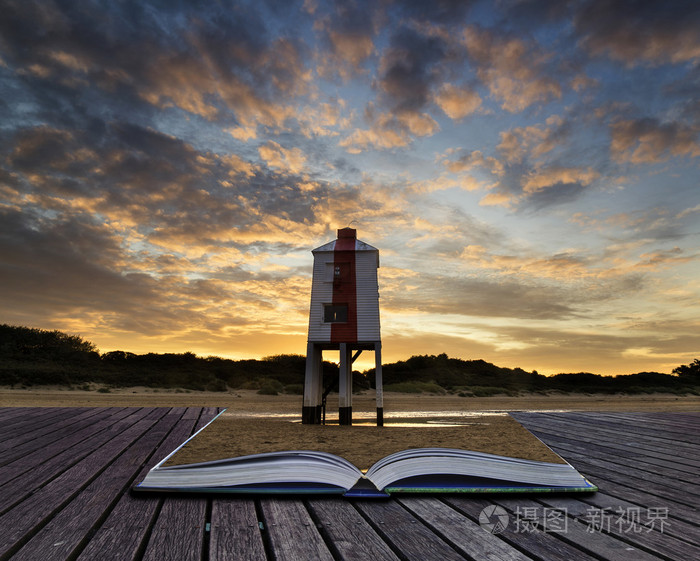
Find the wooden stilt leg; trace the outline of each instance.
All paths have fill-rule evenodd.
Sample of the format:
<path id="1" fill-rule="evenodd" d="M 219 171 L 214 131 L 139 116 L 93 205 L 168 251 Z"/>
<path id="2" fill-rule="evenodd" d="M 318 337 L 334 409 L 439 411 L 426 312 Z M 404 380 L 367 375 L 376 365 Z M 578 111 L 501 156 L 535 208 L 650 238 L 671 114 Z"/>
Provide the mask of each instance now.
<path id="1" fill-rule="evenodd" d="M 340 350 L 339 379 L 339 424 L 344 425 L 352 425 L 352 383 L 351 360 L 350 351 L 346 343 L 340 343 Z"/>
<path id="2" fill-rule="evenodd" d="M 381 347 L 381 342 L 375 342 L 375 377 L 376 397 L 377 419 L 377 426 L 383 426 L 383 387 L 382 370 Z"/>
<path id="3" fill-rule="evenodd" d="M 307 353 L 305 377 L 304 390 L 304 398 L 302 410 L 302 424 L 320 424 L 320 407 L 321 409 L 320 397 L 322 393 L 320 365 L 321 350 L 314 343 L 307 343 Z"/>

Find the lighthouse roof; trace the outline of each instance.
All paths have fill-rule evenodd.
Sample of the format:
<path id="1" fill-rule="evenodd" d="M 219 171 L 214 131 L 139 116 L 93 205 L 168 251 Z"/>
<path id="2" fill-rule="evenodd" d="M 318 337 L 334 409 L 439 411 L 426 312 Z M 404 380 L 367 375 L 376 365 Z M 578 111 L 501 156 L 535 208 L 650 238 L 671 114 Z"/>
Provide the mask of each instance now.
<path id="1" fill-rule="evenodd" d="M 356 238 L 356 230 L 351 228 L 338 229 L 338 238 L 312 250 L 312 253 L 333 252 L 337 249 L 340 250 L 346 250 L 378 252 L 378 249 Z"/>

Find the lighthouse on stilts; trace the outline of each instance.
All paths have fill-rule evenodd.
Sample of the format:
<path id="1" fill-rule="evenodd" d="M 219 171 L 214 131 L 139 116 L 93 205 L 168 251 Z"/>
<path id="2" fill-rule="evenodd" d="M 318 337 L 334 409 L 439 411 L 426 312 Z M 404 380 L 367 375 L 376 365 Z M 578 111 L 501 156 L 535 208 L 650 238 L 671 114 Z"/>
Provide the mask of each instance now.
<path id="1" fill-rule="evenodd" d="M 379 254 L 377 249 L 357 239 L 355 229 L 344 228 L 337 231 L 338 238 L 311 251 L 314 257 L 302 419 L 304 424 L 321 424 L 322 403 L 325 399 L 322 367 L 324 350 L 338 350 L 340 355 L 339 362 L 339 424 L 352 425 L 352 363 L 365 350 L 375 351 L 377 425 L 383 425 L 383 404 L 378 280 Z"/>

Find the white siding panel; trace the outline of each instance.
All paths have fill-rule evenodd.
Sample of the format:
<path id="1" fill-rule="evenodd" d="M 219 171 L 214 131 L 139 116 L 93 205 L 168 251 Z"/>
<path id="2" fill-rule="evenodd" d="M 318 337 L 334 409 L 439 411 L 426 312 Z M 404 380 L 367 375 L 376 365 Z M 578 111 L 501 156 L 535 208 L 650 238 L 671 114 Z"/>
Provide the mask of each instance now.
<path id="1" fill-rule="evenodd" d="M 358 341 L 380 341 L 380 327 L 378 281 L 377 275 L 378 251 L 356 251 L 356 279 L 357 301 L 357 327 Z"/>
<path id="2" fill-rule="evenodd" d="M 331 323 L 323 323 L 323 304 L 328 303 L 332 303 L 333 291 L 333 283 L 326 281 L 326 273 L 327 263 L 333 263 L 334 255 L 332 251 L 327 252 L 314 252 L 314 263 L 309 321 L 308 341 L 313 342 L 330 342 L 331 338 Z"/>

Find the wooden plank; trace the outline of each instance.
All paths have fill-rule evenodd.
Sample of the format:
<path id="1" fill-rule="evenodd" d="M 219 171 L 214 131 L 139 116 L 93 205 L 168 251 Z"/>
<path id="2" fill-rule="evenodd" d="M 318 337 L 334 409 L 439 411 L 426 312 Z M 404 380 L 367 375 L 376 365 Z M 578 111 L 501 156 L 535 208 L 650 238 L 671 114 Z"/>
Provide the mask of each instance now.
<path id="1" fill-rule="evenodd" d="M 156 423 L 140 436 L 83 490 L 68 504 L 51 518 L 12 558 L 16 561 L 29 561 L 48 558 L 64 559 L 73 558 L 92 530 L 110 507 L 129 486 L 137 472 L 163 437 L 163 432 L 168 429 L 161 424 Z M 159 421 L 168 409 L 157 409 L 155 420 Z M 150 422 L 145 420 L 140 423 Z"/>
<path id="2" fill-rule="evenodd" d="M 2 422 L 4 427 L 8 427 L 17 421 L 26 418 L 27 414 L 38 408 L 31 407 L 0 407 L 0 422 Z"/>
<path id="3" fill-rule="evenodd" d="M 112 417 L 106 420 L 106 424 L 96 435 L 87 438 L 83 441 L 46 461 L 37 466 L 34 470 L 26 471 L 0 487 L 0 513 L 4 513 L 33 492 L 86 458 L 102 446 L 106 445 L 117 433 L 145 417 L 147 410 L 143 409 L 127 409 L 118 413 L 124 418 Z"/>
<path id="4" fill-rule="evenodd" d="M 13 436 L 9 436 L 9 432 L 5 432 L 3 440 L 0 444 L 0 451 L 23 449 L 32 450 L 42 447 L 44 442 L 48 442 L 71 432 L 71 427 L 79 423 L 84 423 L 97 414 L 96 410 L 92 408 L 84 408 L 78 409 L 64 408 L 60 417 L 51 417 L 47 419 L 41 418 L 41 424 L 34 424 L 30 427 L 24 426 L 20 432 L 15 432 Z"/>
<path id="5" fill-rule="evenodd" d="M 438 559 L 446 561 L 457 561 L 465 558 L 402 506 L 398 501 L 393 499 L 385 501 L 356 501 L 355 506 L 388 544 L 404 559 Z"/>
<path id="6" fill-rule="evenodd" d="M 680 491 L 667 450 L 675 441 L 667 439 L 663 445 L 654 440 L 661 432 L 680 439 L 685 420 L 668 415 L 650 429 L 654 417 L 622 414 L 609 415 L 599 427 L 594 420 L 546 414 L 536 418 L 542 439 L 550 442 L 595 481 L 606 485 L 602 493 L 571 498 L 499 498 L 497 503 L 514 516 L 518 507 L 567 508 L 568 530 L 562 534 L 547 532 L 489 534 L 478 525 L 478 514 L 486 500 L 469 497 L 408 497 L 380 502 L 313 499 L 306 504 L 298 500 L 261 499 L 257 516 L 254 500 L 237 498 L 214 498 L 211 507 L 211 537 L 206 536 L 207 500 L 194 497 L 160 499 L 152 496 L 133 496 L 122 492 L 140 469 L 139 477 L 158 459 L 184 440 L 183 422 L 192 428 L 202 426 L 215 409 L 189 408 L 171 431 L 165 427 L 165 417 L 145 430 L 162 413 L 154 409 L 141 412 L 142 438 L 132 432 L 129 447 L 123 439 L 119 453 L 120 431 L 134 429 L 133 418 L 102 432 L 111 438 L 100 448 L 91 440 L 85 448 L 75 441 L 83 424 L 74 425 L 76 433 L 61 440 L 65 450 L 42 464 L 49 464 L 58 456 L 70 463 L 69 449 L 95 453 L 61 470 L 57 462 L 52 476 L 47 472 L 36 492 L 44 501 L 28 497 L 0 518 L 0 524 L 13 532 L 16 522 L 25 530 L 10 549 L 2 549 L 4 536 L 0 535 L 0 558 L 15 554 L 14 559 L 134 560 L 139 559 L 199 559 L 208 552 L 210 559 L 229 559 L 239 551 L 243 559 L 266 560 L 266 553 L 277 559 L 396 559 L 515 558 L 576 561 L 595 558 L 600 560 L 695 559 L 700 549 L 695 497 Z M 588 532 L 586 508 L 632 508 L 669 506 L 669 521 L 665 532 L 653 531 L 641 536 L 613 528 L 610 532 Z M 691 463 L 697 461 L 697 447 L 688 438 L 682 451 L 681 481 L 697 478 Z M 625 461 L 635 456 L 640 470 L 657 485 L 661 495 L 644 491 L 636 475 L 630 476 Z M 598 439 L 586 443 L 571 429 L 584 423 Z M 488 548 L 488 556 L 479 554 L 481 534 L 497 541 L 496 549 Z M 626 424 L 642 421 L 654 434 L 640 434 L 638 427 L 626 432 Z M 27 508 L 33 506 L 35 513 L 28 530 Z M 42 422 L 22 425 L 27 429 L 43 427 Z M 687 415 L 692 423 L 700 419 L 699 415 Z M 621 443 L 634 439 L 636 448 Z M 83 461 L 83 467 L 66 476 Z M 7 487 L 0 485 L 0 497 Z M 113 455 L 106 463 L 103 455 Z M 173 424 L 172 410 L 167 416 Z"/>
<path id="7" fill-rule="evenodd" d="M 685 441 L 700 444 L 700 437 L 688 429 L 697 428 L 698 419 L 686 413 L 673 413 L 670 417 L 658 412 L 644 413 L 596 412 L 594 418 L 620 422 L 624 424 L 632 423 L 635 427 L 650 430 L 662 431 L 666 434 L 673 434 Z M 589 417 L 593 416 L 589 413 Z"/>
<path id="8" fill-rule="evenodd" d="M 634 465 L 638 469 L 651 473 L 658 473 L 662 469 L 667 473 L 672 473 L 673 478 L 697 483 L 697 469 L 684 463 L 676 462 L 666 454 L 654 452 L 642 453 L 638 450 L 632 453 L 623 445 L 617 446 L 613 443 L 603 443 L 587 442 L 556 436 L 549 432 L 542 432 L 538 429 L 530 427 L 534 434 L 545 441 L 567 459 L 572 459 L 576 454 L 587 458 L 604 460 L 612 465 L 617 464 L 625 467 Z"/>
<path id="9" fill-rule="evenodd" d="M 678 513 L 674 513 L 672 507 L 649 503 L 642 504 L 634 503 L 600 492 L 591 495 L 581 499 L 583 502 L 596 508 L 602 513 L 604 511 L 614 516 L 622 515 L 629 519 L 628 510 L 631 514 L 635 509 L 662 508 L 668 509 L 668 525 L 665 526 L 664 533 L 687 542 L 700 546 L 700 526 L 697 522 L 693 524 L 682 515 L 679 519 Z"/>
<path id="10" fill-rule="evenodd" d="M 606 428 L 622 427 L 628 434 L 658 438 L 671 438 L 676 441 L 696 445 L 700 444 L 700 437 L 688 428 L 697 428 L 697 419 L 689 417 L 685 420 L 682 413 L 677 414 L 673 420 L 660 418 L 653 413 L 626 413 L 586 412 L 567 414 L 566 418 L 575 421 Z"/>
<path id="11" fill-rule="evenodd" d="M 203 427 L 207 425 L 219 412 L 219 408 L 215 407 L 203 407 L 200 413 L 196 424 L 194 430 L 195 432 L 199 430 Z"/>
<path id="12" fill-rule="evenodd" d="M 153 528 L 143 559 L 145 561 L 198 561 L 202 559 L 204 534 L 206 522 L 206 498 L 177 497 L 175 498 L 166 498 Z"/>
<path id="13" fill-rule="evenodd" d="M 29 470 L 34 470 L 38 466 L 75 445 L 87 439 L 107 427 L 111 419 L 124 418 L 128 412 L 122 408 L 113 410 L 105 410 L 98 420 L 93 417 L 74 424 L 57 434 L 52 435 L 39 449 L 22 453 L 19 457 L 0 466 L 0 486 Z M 119 417 L 114 417 L 118 412 L 122 412 Z"/>
<path id="14" fill-rule="evenodd" d="M 315 524 L 301 501 L 269 498 L 264 498 L 259 500 L 263 518 L 264 534 L 274 552 L 275 561 L 291 561 L 308 560 L 331 561 L 333 557 L 320 534 Z"/>
<path id="15" fill-rule="evenodd" d="M 502 531 L 497 534 L 500 539 L 538 559 L 549 561 L 589 561 L 595 558 L 588 553 L 558 538 L 556 533 L 551 533 L 529 523 L 520 516 L 520 512 L 510 511 L 492 500 L 482 499 L 475 497 L 446 496 L 443 500 L 452 507 L 463 513 L 475 522 L 479 522 L 482 511 L 488 507 L 501 506 L 508 514 L 508 523 Z M 543 508 L 535 500 L 525 501 L 529 508 Z"/>
<path id="16" fill-rule="evenodd" d="M 662 479 L 682 482 L 683 488 L 689 484 L 696 489 L 700 484 L 700 475 L 690 467 L 675 462 L 667 456 L 659 454 L 663 459 L 646 457 L 638 453 L 631 454 L 623 445 L 615 447 L 613 443 L 589 443 L 583 444 L 579 441 L 573 439 L 554 436 L 550 433 L 535 431 L 541 437 L 545 435 L 548 443 L 564 453 L 570 459 L 579 456 L 583 457 L 594 463 L 601 462 L 612 468 L 616 466 L 626 471 L 631 467 L 636 471 L 648 473 Z"/>
<path id="17" fill-rule="evenodd" d="M 51 431 L 58 424 L 65 420 L 70 420 L 71 411 L 67 408 L 53 408 L 37 413 L 31 413 L 24 419 L 18 421 L 11 426 L 5 427 L 3 431 L 4 435 L 3 442 L 0 446 L 0 450 L 11 449 L 16 443 L 10 441 L 18 437 L 22 439 L 32 439 L 41 431 Z"/>
<path id="18" fill-rule="evenodd" d="M 0 527 L 7 529 L 0 534 L 0 557 L 18 548 L 41 526 L 48 522 L 58 511 L 77 495 L 107 466 L 155 423 L 153 420 L 140 420 L 130 426 L 115 424 L 113 438 L 90 455 L 85 458 L 39 489 L 19 504 L 0 517 Z"/>
<path id="19" fill-rule="evenodd" d="M 34 435 L 28 438 L 22 443 L 10 447 L 2 452 L 2 458 L 0 461 L 0 465 L 6 465 L 35 452 L 43 453 L 47 453 L 47 448 L 65 436 L 73 434 L 75 430 L 89 426 L 91 422 L 95 422 L 95 417 L 92 416 L 86 419 L 64 419 L 59 423 L 53 419 L 47 420 L 48 425 L 53 427 L 50 430 L 44 427 L 27 429 Z"/>
<path id="20" fill-rule="evenodd" d="M 644 525 L 646 521 L 646 513 L 640 509 L 639 516 L 639 524 L 636 523 L 634 511 L 628 517 L 624 509 L 618 516 L 602 517 L 599 510 L 592 511 L 596 518 L 600 517 L 602 523 L 600 529 L 608 534 L 628 543 L 635 548 L 642 549 L 652 554 L 675 559 L 700 559 L 700 547 L 691 544 L 660 531 L 660 522 L 656 522 L 657 527 L 655 532 L 653 528 L 649 531 Z M 567 498 L 541 497 L 540 501 L 547 507 L 566 510 L 567 515 L 581 521 L 591 527 L 590 505 L 575 499 Z M 601 532 L 593 532 L 594 537 Z"/>
<path id="21" fill-rule="evenodd" d="M 57 407 L 29 407 L 27 408 L 22 408 L 24 415 L 12 415 L 11 419 L 7 421 L 5 429 L 6 428 L 10 434 L 15 427 L 24 426 L 32 425 L 43 417 L 47 417 L 59 415 L 65 411 L 65 408 Z"/>
<path id="22" fill-rule="evenodd" d="M 605 429 L 591 425 L 587 426 L 573 420 L 561 417 L 550 417 L 538 416 L 530 419 L 526 416 L 514 415 L 516 419 L 529 426 L 537 427 L 552 431 L 554 435 L 578 439 L 590 442 L 609 442 L 625 446 L 631 449 L 639 450 L 643 455 L 650 451 L 663 453 L 667 456 L 677 457 L 685 452 L 689 452 L 689 458 L 693 458 L 687 465 L 700 466 L 694 455 L 698 449 L 696 445 L 675 441 L 667 437 L 652 437 L 635 435 L 632 430 L 622 425 L 614 429 Z"/>
<path id="23" fill-rule="evenodd" d="M 625 446 L 607 442 L 586 442 L 576 439 L 554 436 L 549 432 L 541 432 L 536 429 L 535 433 L 545 438 L 549 444 L 563 451 L 571 451 L 595 457 L 608 458 L 613 463 L 620 463 L 624 465 L 638 464 L 648 471 L 655 471 L 658 467 L 671 469 L 675 472 L 674 477 L 686 480 L 700 480 L 697 475 L 697 468 L 671 460 L 664 454 L 641 454 L 639 450 L 633 450 Z"/>
<path id="24" fill-rule="evenodd" d="M 144 561 L 168 560 L 196 561 L 202 558 L 203 550 L 203 541 L 206 522 L 207 499 L 194 497 L 169 497 L 165 496 L 163 503 L 150 535 L 144 556 Z M 185 412 L 182 419 L 192 426 L 192 432 L 199 426 L 203 426 L 209 420 L 202 417 L 202 408 L 189 407 Z"/>
<path id="25" fill-rule="evenodd" d="M 696 505 L 688 501 L 683 493 L 670 496 L 662 496 L 650 494 L 645 484 L 634 478 L 627 477 L 627 467 L 616 465 L 617 455 L 614 442 L 607 442 L 608 446 L 604 449 L 608 459 L 609 465 L 600 462 L 596 465 L 586 464 L 587 458 L 595 455 L 595 450 L 599 448 L 593 444 L 587 444 L 591 447 L 586 450 L 585 443 L 581 443 L 580 447 L 575 449 L 575 453 L 579 454 L 575 463 L 585 474 L 599 486 L 601 490 L 615 497 L 632 502 L 644 507 L 653 506 L 668 508 L 672 516 L 696 524 L 700 522 L 700 514 L 696 509 Z M 535 431 L 543 440 L 557 450 L 565 457 L 572 459 L 576 455 L 569 450 L 570 443 L 558 447 L 556 436 L 551 435 L 556 432 L 556 420 L 561 417 L 552 415 L 549 419 L 547 433 L 542 433 Z M 530 422 L 533 417 L 541 420 L 541 415 L 535 414 L 525 414 L 517 419 L 531 430 L 535 430 Z M 641 455 L 638 459 L 653 461 Z M 679 470 L 686 470 L 685 466 L 679 464 Z M 676 478 L 672 476 L 665 479 L 673 479 L 684 476 L 679 474 Z M 657 455 L 652 451 L 648 451 L 648 456 Z M 653 470 L 653 466 L 648 469 Z"/>
<path id="26" fill-rule="evenodd" d="M 576 453 L 568 450 L 564 456 L 578 469 L 583 470 L 592 475 L 599 473 L 614 481 L 634 485 L 651 495 L 666 498 L 689 505 L 696 504 L 700 498 L 700 493 L 691 490 L 691 486 L 685 485 L 681 482 L 674 480 L 672 476 L 660 476 L 650 471 L 646 471 L 630 466 L 624 466 L 593 458 L 583 453 Z"/>
<path id="27" fill-rule="evenodd" d="M 329 546 L 336 558 L 348 561 L 363 561 L 369 559 L 376 561 L 398 561 L 398 558 L 364 518 L 359 513 L 350 502 L 338 499 L 333 500 L 315 499 L 308 502 L 312 516 Z"/>
<path id="28" fill-rule="evenodd" d="M 253 499 L 223 498 L 214 498 L 212 507 L 209 555 L 209 561 L 263 561 L 267 559 Z"/>
<path id="29" fill-rule="evenodd" d="M 561 415 L 523 414 L 516 414 L 515 417 L 525 423 L 533 423 L 537 425 L 543 425 L 550 428 L 555 427 L 564 435 L 575 435 L 584 437 L 590 434 L 595 435 L 598 440 L 617 442 L 624 438 L 624 443 L 629 446 L 635 446 L 646 449 L 650 449 L 657 445 L 662 448 L 668 448 L 672 442 L 684 449 L 691 450 L 696 448 L 698 444 L 683 442 L 676 433 L 657 431 L 653 431 L 655 435 L 643 434 L 634 426 L 629 426 L 622 422 L 616 423 L 597 422 L 589 416 L 576 418 Z M 639 423 L 640 419 L 637 418 L 630 420 L 630 424 Z"/>
<path id="30" fill-rule="evenodd" d="M 590 532 L 590 526 L 575 519 L 566 516 L 554 518 L 553 511 L 537 510 L 529 511 L 537 525 L 553 534 L 555 527 L 553 520 L 563 520 L 567 525 L 558 527 L 556 533 L 558 538 L 600 559 L 608 561 L 648 561 L 657 560 L 658 557 L 644 551 L 622 540 L 601 532 L 595 533 Z M 532 507 L 531 499 L 515 498 L 504 498 L 494 501 L 512 512 L 524 512 L 527 508 Z"/>
<path id="31" fill-rule="evenodd" d="M 470 558 L 491 561 L 525 561 L 532 558 L 527 556 L 448 505 L 433 497 L 412 497 L 399 499 L 401 503 L 411 511 L 434 531 L 459 551 Z"/>
<path id="32" fill-rule="evenodd" d="M 631 485 L 625 485 L 611 481 L 597 474 L 586 474 L 595 479 L 602 489 L 604 494 L 608 494 L 613 498 L 624 500 L 646 507 L 653 507 L 668 508 L 671 517 L 684 520 L 696 525 L 700 525 L 700 514 L 695 505 L 689 505 L 680 503 L 672 500 L 651 496 L 632 483 Z M 594 497 L 602 492 L 599 491 Z"/>
<path id="33" fill-rule="evenodd" d="M 551 419 L 545 420 L 539 418 L 535 420 L 518 417 L 526 428 L 547 441 L 566 440 L 581 442 L 588 450 L 600 446 L 612 447 L 616 451 L 615 456 L 623 454 L 631 458 L 646 458 L 651 457 L 664 460 L 673 459 L 682 470 L 693 473 L 700 467 L 700 461 L 696 456 L 698 447 L 692 447 L 688 449 L 688 455 L 684 457 L 680 455 L 681 450 L 674 450 L 672 441 L 666 441 L 665 447 L 655 443 L 645 443 L 638 440 L 631 440 L 626 437 L 623 429 L 616 431 L 613 435 L 596 433 L 592 431 L 582 431 L 580 427 L 574 426 L 567 426 Z"/>
<path id="34" fill-rule="evenodd" d="M 92 538 L 78 558 L 81 561 L 124 561 L 140 558 L 148 535 L 163 501 L 162 495 L 154 494 L 134 494 L 127 492 L 122 497 L 101 526 L 96 529 Z M 171 426 L 174 422 L 174 428 L 164 433 L 165 437 L 134 479 L 134 483 L 142 480 L 148 470 L 180 444 L 191 434 L 193 426 L 192 419 L 183 419 L 186 408 L 173 408 L 159 423 L 158 427 L 162 425 Z"/>

